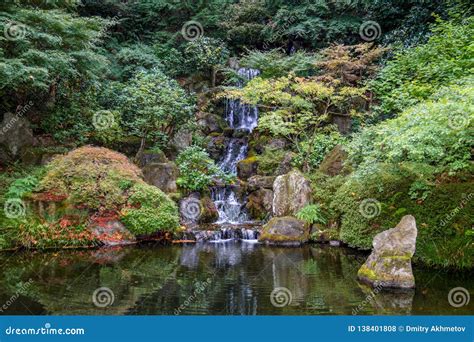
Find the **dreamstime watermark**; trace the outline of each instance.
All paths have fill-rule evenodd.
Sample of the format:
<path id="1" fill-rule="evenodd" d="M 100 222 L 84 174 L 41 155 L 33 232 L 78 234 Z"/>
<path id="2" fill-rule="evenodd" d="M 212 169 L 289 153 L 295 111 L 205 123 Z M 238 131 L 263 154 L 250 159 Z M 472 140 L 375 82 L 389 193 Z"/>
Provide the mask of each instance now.
<path id="1" fill-rule="evenodd" d="M 96 129 L 100 131 L 102 130 L 106 130 L 113 127 L 116 123 L 114 114 L 110 111 L 106 110 L 102 110 L 95 112 L 93 115 L 92 121 L 93 125 Z"/>
<path id="2" fill-rule="evenodd" d="M 24 201 L 20 199 L 16 198 L 10 198 L 5 201 L 4 206 L 4 212 L 6 217 L 11 219 L 15 219 L 26 216 L 26 205 Z"/>
<path id="3" fill-rule="evenodd" d="M 366 297 L 357 307 L 352 309 L 352 315 L 356 315 L 365 307 L 371 302 L 375 299 L 375 297 L 378 293 L 382 291 L 385 286 L 385 282 L 382 282 L 374 288 L 372 290 Z"/>
<path id="4" fill-rule="evenodd" d="M 470 301 L 470 295 L 469 291 L 465 288 L 461 287 L 456 287 L 452 289 L 451 289 L 448 294 L 448 301 L 450 305 L 456 308 L 457 308 L 468 305 Z"/>
<path id="5" fill-rule="evenodd" d="M 44 327 L 36 328 L 17 328 L 9 326 L 9 327 L 5 329 L 5 334 L 8 335 L 85 335 L 85 329 L 81 328 L 64 328 L 66 329 L 58 328 L 52 328 L 51 323 L 45 323 Z"/>
<path id="6" fill-rule="evenodd" d="M 1 136 L 7 133 L 19 119 L 25 115 L 31 108 L 34 104 L 31 100 L 26 105 L 22 106 L 15 114 L 13 118 L 11 118 L 8 122 L 3 125 L 1 130 L 0 131 L 0 136 Z"/>
<path id="7" fill-rule="evenodd" d="M 200 200 L 195 198 L 190 197 L 192 198 L 183 199 L 180 203 L 180 211 L 183 217 L 186 219 L 193 221 L 197 220 L 201 215 L 201 207 Z"/>
<path id="8" fill-rule="evenodd" d="M 474 196 L 474 193 L 470 193 L 466 195 L 464 195 L 464 197 L 456 208 L 453 209 L 447 214 L 445 216 L 441 221 L 440 223 L 441 227 L 443 227 L 453 219 L 465 206 Z"/>
<path id="9" fill-rule="evenodd" d="M 381 28 L 379 24 L 377 22 L 373 21 L 365 21 L 360 25 L 359 30 L 359 34 L 360 36 L 364 41 L 371 42 L 375 40 L 381 36 Z"/>
<path id="10" fill-rule="evenodd" d="M 451 129 L 456 130 L 461 130 L 465 128 L 469 125 L 470 121 L 470 119 L 468 113 L 453 113 L 455 114 L 449 116 L 448 121 L 448 125 Z"/>
<path id="11" fill-rule="evenodd" d="M 18 299 L 20 295 L 24 292 L 33 284 L 33 280 L 30 278 L 26 283 L 22 284 L 18 290 L 1 306 L 0 307 L 0 313 L 2 313 L 6 310 Z"/>
<path id="12" fill-rule="evenodd" d="M 184 303 L 174 310 L 174 315 L 179 315 L 185 309 L 194 302 L 199 295 L 203 293 L 208 286 L 212 283 L 212 277 L 207 277 L 206 281 L 200 282 L 195 283 L 195 288 L 193 292 L 184 302 Z"/>
<path id="13" fill-rule="evenodd" d="M 26 25 L 23 24 L 18 22 L 12 21 L 7 21 L 4 27 L 4 36 L 7 40 L 11 41 L 15 41 L 20 40 L 25 38 L 27 34 L 27 29 Z"/>
<path id="14" fill-rule="evenodd" d="M 362 216 L 366 218 L 370 219 L 374 218 L 380 214 L 381 210 L 381 205 L 379 201 L 375 199 L 371 198 L 369 198 L 362 201 L 359 206 L 359 211 Z"/>
<path id="15" fill-rule="evenodd" d="M 198 21 L 190 20 L 192 21 L 188 21 L 182 26 L 181 33 L 182 35 L 185 40 L 192 41 L 196 40 L 200 38 L 204 35 L 204 30 L 202 25 Z"/>
<path id="16" fill-rule="evenodd" d="M 96 307 L 104 308 L 105 307 L 110 306 L 114 303 L 115 297 L 113 292 L 110 288 L 106 287 L 101 287 L 96 289 L 93 293 L 92 297 L 92 301 Z"/>
<path id="17" fill-rule="evenodd" d="M 292 293 L 288 288 L 284 287 L 276 287 L 278 288 L 274 288 L 270 295 L 270 301 L 273 306 L 281 308 L 291 304 L 293 297 Z"/>

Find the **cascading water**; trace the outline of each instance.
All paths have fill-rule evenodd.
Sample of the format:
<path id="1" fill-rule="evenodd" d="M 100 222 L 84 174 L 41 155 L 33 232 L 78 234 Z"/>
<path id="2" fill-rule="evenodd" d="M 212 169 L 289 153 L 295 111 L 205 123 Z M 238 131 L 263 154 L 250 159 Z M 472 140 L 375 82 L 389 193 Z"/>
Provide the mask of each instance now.
<path id="1" fill-rule="evenodd" d="M 241 103 L 239 99 L 228 99 L 226 103 L 225 118 L 229 125 L 233 130 L 242 132 L 239 138 L 233 137 L 229 139 L 226 145 L 224 154 L 219 163 L 219 167 L 224 171 L 237 176 L 237 163 L 246 158 L 248 150 L 248 143 L 246 135 L 252 131 L 257 126 L 258 116 L 258 111 L 257 107 Z M 233 188 L 229 186 L 224 186 L 212 188 L 212 198 L 217 208 L 219 215 L 217 223 L 229 223 L 236 224 L 248 221 L 247 215 L 244 209 L 244 203 L 241 203 Z M 239 68 L 238 73 L 245 81 L 240 81 L 236 86 L 243 87 L 245 83 L 258 75 L 259 71 L 255 69 Z"/>

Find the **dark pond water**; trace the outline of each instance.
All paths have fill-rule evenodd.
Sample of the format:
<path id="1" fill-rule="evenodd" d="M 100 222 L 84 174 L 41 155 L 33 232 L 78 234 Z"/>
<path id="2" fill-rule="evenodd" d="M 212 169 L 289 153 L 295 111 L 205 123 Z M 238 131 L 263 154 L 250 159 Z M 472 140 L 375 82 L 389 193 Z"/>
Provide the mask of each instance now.
<path id="1" fill-rule="evenodd" d="M 81 251 L 31 252 L 4 253 L 0 255 L 2 270 L 0 277 L 0 303 L 7 303 L 8 308 L 0 314 L 16 314 L 87 315 L 91 314 L 122 315 L 190 314 L 195 315 L 316 315 L 359 314 L 472 314 L 474 310 L 474 301 L 460 308 L 454 308 L 448 302 L 448 293 L 452 288 L 461 286 L 473 292 L 474 284 L 472 274 L 451 274 L 415 267 L 416 291 L 403 293 L 381 292 L 376 294 L 356 281 L 356 272 L 367 256 L 350 249 L 316 245 L 309 245 L 299 248 L 274 248 L 246 242 L 231 241 L 224 243 L 209 243 L 184 246 L 139 246 Z M 113 292 L 114 300 L 111 305 L 100 307 L 94 304 L 93 294 L 100 287 L 107 287 Z M 110 303 L 110 297 L 103 293 L 95 297 L 96 304 L 102 305 Z M 287 288 L 277 292 L 275 288 Z"/>

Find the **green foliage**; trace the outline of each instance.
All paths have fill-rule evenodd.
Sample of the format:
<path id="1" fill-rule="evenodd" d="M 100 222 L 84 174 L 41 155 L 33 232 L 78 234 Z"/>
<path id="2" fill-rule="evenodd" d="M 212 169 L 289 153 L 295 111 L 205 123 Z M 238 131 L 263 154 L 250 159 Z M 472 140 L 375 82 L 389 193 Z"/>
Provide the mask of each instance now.
<path id="1" fill-rule="evenodd" d="M 121 211 L 121 220 L 130 231 L 135 235 L 151 234 L 157 232 L 172 232 L 179 227 L 179 216 L 177 207 L 174 202 L 167 197 L 160 189 L 143 183 L 139 183 L 130 188 L 130 195 L 127 202 L 128 206 Z"/>
<path id="2" fill-rule="evenodd" d="M 212 184 L 216 180 L 230 181 L 231 177 L 223 172 L 209 156 L 207 152 L 203 148 L 196 146 L 192 146 L 187 148 L 178 155 L 176 161 L 180 174 L 179 178 L 177 180 L 177 184 L 183 188 L 192 191 L 198 191 L 203 190 Z"/>
<path id="3" fill-rule="evenodd" d="M 440 86 L 446 86 L 472 73 L 474 69 L 474 63 L 472 58 L 473 50 L 472 43 L 474 36 L 474 20 L 472 16 L 460 21 L 444 21 L 438 20 L 433 29 L 433 34 L 427 43 L 410 49 L 405 50 L 395 56 L 394 60 L 389 62 L 379 75 L 373 85 L 376 94 L 382 103 L 378 110 L 381 115 L 391 115 L 401 112 L 410 106 L 428 98 L 439 90 Z"/>
<path id="4" fill-rule="evenodd" d="M 280 48 L 264 52 L 256 50 L 249 51 L 240 61 L 241 65 L 247 67 L 257 69 L 261 72 L 260 76 L 264 78 L 275 78 L 285 76 L 292 73 L 298 76 L 306 76 L 314 72 L 315 66 L 314 67 L 315 57 L 313 55 L 300 51 L 290 55 L 284 55 Z"/>
<path id="5" fill-rule="evenodd" d="M 218 66 L 223 66 L 226 62 L 229 56 L 229 52 L 222 40 L 205 37 L 201 37 L 188 43 L 184 50 L 186 62 L 191 70 L 206 71 L 208 72 Z"/>
<path id="6" fill-rule="evenodd" d="M 320 205 L 316 204 L 309 204 L 311 205 L 307 205 L 296 213 L 297 218 L 310 224 L 320 223 L 321 224 L 326 224 L 327 222 L 322 212 Z"/>
<path id="7" fill-rule="evenodd" d="M 11 183 L 5 195 L 6 198 L 22 198 L 26 195 L 32 192 L 38 185 L 39 181 L 35 176 L 28 176 L 26 177 L 17 179 Z"/>
<path id="8" fill-rule="evenodd" d="M 139 71 L 147 71 L 156 68 L 161 69 L 162 65 L 160 61 L 149 46 L 142 44 L 136 44 L 129 47 L 122 48 L 116 55 L 117 63 L 117 67 L 120 79 L 127 80 L 131 78 Z"/>
<path id="9" fill-rule="evenodd" d="M 173 135 L 177 127 L 183 124 L 191 118 L 193 111 L 193 104 L 191 99 L 179 85 L 176 81 L 171 79 L 160 71 L 155 69 L 151 72 L 139 72 L 131 82 L 127 84 L 123 91 L 122 97 L 123 103 L 123 121 L 129 133 L 142 139 L 142 149 L 146 140 L 150 140 L 154 144 L 159 141 L 168 141 Z"/>
<path id="10" fill-rule="evenodd" d="M 472 78 L 467 78 L 463 85 L 454 85 L 443 89 L 430 99 L 406 110 L 397 117 L 366 129 L 356 136 L 349 147 L 351 159 L 362 168 L 370 168 L 374 162 L 395 162 L 410 161 L 429 164 L 453 172 L 469 168 L 471 164 L 471 151 L 473 147 L 474 101 L 474 90 Z"/>
<path id="11" fill-rule="evenodd" d="M 382 230 L 394 227 L 404 215 L 411 214 L 416 218 L 418 230 L 416 260 L 432 266 L 458 268 L 468 268 L 473 266 L 474 256 L 468 247 L 472 240 L 465 232 L 470 230 L 473 219 L 473 206 L 472 195 L 474 188 L 473 176 L 461 174 L 443 181 L 436 181 L 436 174 L 430 173 L 434 170 L 422 164 L 402 163 L 397 165 L 391 164 L 377 164 L 371 174 L 360 177 L 353 175 L 346 178 L 344 183 L 331 194 L 331 190 L 324 193 L 320 190 L 318 194 L 323 194 L 325 202 L 329 204 L 333 214 L 332 219 L 340 222 L 340 239 L 352 246 L 367 249 L 371 248 L 373 237 Z M 430 185 L 430 192 L 425 194 L 419 192 L 415 200 L 412 196 L 415 182 L 419 181 L 423 176 Z M 364 210 L 364 202 L 368 199 L 372 199 L 374 211 Z M 328 186 L 323 182 L 319 182 L 318 187 Z"/>
<path id="12" fill-rule="evenodd" d="M 278 149 L 269 147 L 266 147 L 261 155 L 258 156 L 258 174 L 265 175 L 275 175 L 276 171 L 280 164 L 283 160 L 286 152 L 282 149 Z"/>
<path id="13" fill-rule="evenodd" d="M 340 144 L 343 145 L 346 143 L 346 139 L 337 131 L 333 130 L 328 130 L 328 132 L 318 132 L 313 135 L 308 137 L 300 142 L 298 146 L 298 155 L 293 159 L 293 164 L 304 169 L 306 172 L 317 168 L 324 158 L 335 146 Z"/>
<path id="14" fill-rule="evenodd" d="M 9 32 L 12 38 L 2 36 L 0 42 L 1 51 L 0 56 L 0 81 L 2 85 L 0 92 L 3 109 L 11 111 L 15 109 L 18 104 L 26 103 L 26 99 L 36 99 L 40 102 L 53 96 L 57 88 L 80 90 L 81 81 L 99 79 L 103 73 L 108 60 L 97 52 L 97 46 L 100 42 L 107 26 L 113 22 L 95 17 L 79 17 L 75 14 L 58 9 L 50 10 L 20 6 L 11 3 L 2 5 L 2 16 L 0 22 L 0 32 Z"/>

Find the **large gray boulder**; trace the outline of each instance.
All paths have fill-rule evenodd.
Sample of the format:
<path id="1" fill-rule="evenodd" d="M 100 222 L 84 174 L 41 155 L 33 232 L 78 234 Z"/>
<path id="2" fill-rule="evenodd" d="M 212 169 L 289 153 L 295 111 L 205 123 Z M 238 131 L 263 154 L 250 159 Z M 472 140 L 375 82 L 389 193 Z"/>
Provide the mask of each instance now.
<path id="1" fill-rule="evenodd" d="M 250 191 L 258 190 L 259 188 L 272 189 L 273 189 L 273 184 L 275 180 L 276 177 L 272 176 L 268 176 L 254 175 L 248 179 L 247 185 Z"/>
<path id="2" fill-rule="evenodd" d="M 376 235 L 373 240 L 373 248 L 372 252 L 366 261 L 358 271 L 358 279 L 375 287 L 381 286 L 391 288 L 415 288 L 415 281 L 412 270 L 411 259 L 415 252 L 416 244 L 417 230 L 415 218 L 411 215 L 404 216 L 396 227 L 382 232 Z"/>
<path id="3" fill-rule="evenodd" d="M 293 246 L 298 246 L 308 241 L 309 237 L 309 226 L 305 222 L 292 217 L 273 217 L 267 224 L 263 226 L 262 232 L 259 238 L 259 241 L 270 245 Z"/>
<path id="4" fill-rule="evenodd" d="M 172 193 L 177 191 L 176 180 L 178 176 L 178 170 L 176 166 L 173 162 L 168 162 L 166 163 L 149 163 L 142 169 L 145 181 L 149 184 L 160 188 L 163 192 L 168 193 Z"/>
<path id="5" fill-rule="evenodd" d="M 273 198 L 273 212 L 274 216 L 287 216 L 294 215 L 305 206 L 310 203 L 311 197 L 311 190 L 310 183 L 299 170 L 294 169 L 288 173 L 277 177 L 273 184 L 274 197 Z"/>

